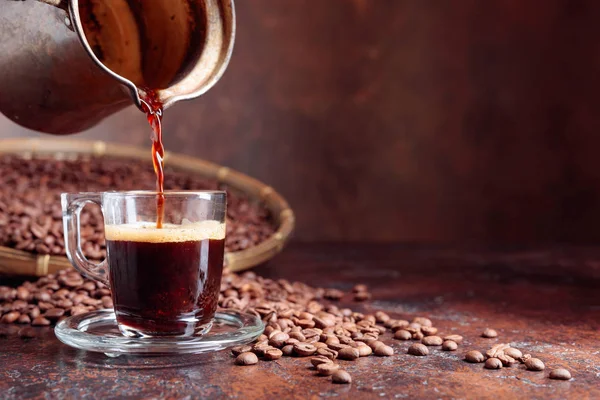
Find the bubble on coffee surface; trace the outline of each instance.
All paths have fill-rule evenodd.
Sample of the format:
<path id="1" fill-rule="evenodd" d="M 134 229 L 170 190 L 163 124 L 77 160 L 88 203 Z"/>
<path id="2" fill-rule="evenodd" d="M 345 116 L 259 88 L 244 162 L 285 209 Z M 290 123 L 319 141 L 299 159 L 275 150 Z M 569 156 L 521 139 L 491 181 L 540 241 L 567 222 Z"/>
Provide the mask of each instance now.
<path id="1" fill-rule="evenodd" d="M 215 220 L 208 220 L 206 221 L 192 223 L 187 221 L 183 224 L 179 225 L 175 224 L 164 224 L 162 228 L 156 228 L 156 224 L 152 222 L 144 222 L 116 225 L 105 225 L 105 236 L 107 240 L 116 241 L 128 241 L 158 243 L 166 243 L 181 242 L 205 240 L 209 239 L 216 240 L 224 240 L 226 231 L 225 224 Z"/>

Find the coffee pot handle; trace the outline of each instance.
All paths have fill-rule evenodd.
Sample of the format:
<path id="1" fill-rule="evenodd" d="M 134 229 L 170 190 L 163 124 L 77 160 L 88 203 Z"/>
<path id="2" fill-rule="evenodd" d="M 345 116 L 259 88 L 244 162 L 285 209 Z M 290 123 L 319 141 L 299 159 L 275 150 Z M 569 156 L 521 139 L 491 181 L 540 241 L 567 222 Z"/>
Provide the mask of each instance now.
<path id="1" fill-rule="evenodd" d="M 97 280 L 109 287 L 108 274 L 108 264 L 106 259 L 98 264 L 92 262 L 87 259 L 84 254 L 81 247 L 81 235 L 80 214 L 86 204 L 95 204 L 101 207 L 101 202 L 102 198 L 100 193 L 62 193 L 61 200 L 63 215 L 64 237 L 66 253 L 71 263 L 81 274 L 90 279 Z"/>

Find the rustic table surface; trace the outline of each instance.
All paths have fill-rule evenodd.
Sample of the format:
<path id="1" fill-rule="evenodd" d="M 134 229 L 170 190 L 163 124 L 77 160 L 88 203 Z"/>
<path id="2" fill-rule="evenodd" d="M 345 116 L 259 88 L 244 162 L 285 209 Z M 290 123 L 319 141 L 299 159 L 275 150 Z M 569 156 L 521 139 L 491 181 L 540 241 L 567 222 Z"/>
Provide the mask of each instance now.
<path id="1" fill-rule="evenodd" d="M 261 398 L 482 398 L 599 399 L 600 393 L 600 248 L 520 248 L 478 251 L 420 246 L 343 244 L 296 244 L 255 272 L 268 277 L 303 281 L 313 285 L 349 290 L 357 282 L 369 284 L 374 297 L 370 303 L 351 303 L 350 296 L 341 302 L 364 311 L 384 309 L 395 317 L 428 316 L 443 333 L 461 333 L 466 341 L 455 353 L 434 349 L 428 357 L 416 357 L 405 354 L 409 343 L 391 340 L 396 353 L 389 358 L 366 357 L 353 362 L 340 361 L 353 377 L 351 385 L 334 385 L 329 378 L 315 376 L 307 359 L 287 358 L 247 367 L 234 366 L 229 351 L 206 355 L 168 358 L 158 357 L 139 359 L 122 357 L 113 359 L 72 349 L 60 343 L 49 328 L 39 328 L 39 337 L 25 340 L 13 335 L 0 339 L 0 398 L 222 398 L 227 397 L 248 399 Z M 520 365 L 498 370 L 484 370 L 481 364 L 469 364 L 461 360 L 467 349 L 487 350 L 493 343 L 507 342 L 545 361 L 547 368 L 544 372 L 528 372 Z M 547 378 L 549 368 L 559 367 L 569 368 L 574 378 L 569 381 L 555 381 Z M 485 327 L 494 327 L 499 333 L 498 339 L 485 339 L 478 336 Z"/>

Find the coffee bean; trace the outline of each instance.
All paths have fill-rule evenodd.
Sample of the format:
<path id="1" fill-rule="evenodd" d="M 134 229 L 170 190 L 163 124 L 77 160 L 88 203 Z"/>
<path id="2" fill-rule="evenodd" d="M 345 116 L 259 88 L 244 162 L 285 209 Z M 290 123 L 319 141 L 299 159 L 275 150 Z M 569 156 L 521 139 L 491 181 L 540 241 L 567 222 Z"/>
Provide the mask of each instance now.
<path id="1" fill-rule="evenodd" d="M 112 299 L 110 296 L 103 296 L 101 299 L 102 304 L 103 308 L 105 308 L 110 309 L 114 307 Z"/>
<path id="2" fill-rule="evenodd" d="M 442 350 L 447 351 L 453 351 L 457 350 L 458 346 L 457 343 L 451 340 L 445 340 L 442 344 Z"/>
<path id="3" fill-rule="evenodd" d="M 487 328 L 482 332 L 481 336 L 485 338 L 495 338 L 499 335 L 498 334 L 494 329 Z"/>
<path id="4" fill-rule="evenodd" d="M 354 300 L 360 302 L 369 300 L 371 298 L 371 294 L 368 292 L 357 292 L 359 293 L 355 293 L 353 297 Z"/>
<path id="5" fill-rule="evenodd" d="M 392 332 L 395 332 L 399 330 L 404 329 L 408 327 L 410 323 L 408 321 L 404 320 L 396 320 L 396 321 L 391 327 Z"/>
<path id="6" fill-rule="evenodd" d="M 337 369 L 332 375 L 332 381 L 333 383 L 342 384 L 348 384 L 352 382 L 352 379 L 350 374 L 344 370 L 340 369 Z"/>
<path id="7" fill-rule="evenodd" d="M 331 375 L 340 369 L 340 366 L 331 362 L 329 363 L 323 363 L 316 366 L 317 373 L 322 376 L 329 376 Z"/>
<path id="8" fill-rule="evenodd" d="M 366 285 L 362 284 L 358 284 L 354 286 L 352 292 L 353 290 L 353 293 L 365 292 L 368 291 L 368 287 Z"/>
<path id="9" fill-rule="evenodd" d="M 510 348 L 505 349 L 504 352 L 506 355 L 514 359 L 520 359 L 523 355 L 521 351 L 517 349 L 509 347 Z"/>
<path id="10" fill-rule="evenodd" d="M 26 339 L 29 338 L 35 338 L 37 335 L 35 328 L 29 327 L 23 327 L 25 328 L 21 328 L 18 332 L 19 337 Z"/>
<path id="11" fill-rule="evenodd" d="M 338 357 L 339 359 L 348 360 L 354 360 L 359 358 L 360 356 L 358 349 L 351 347 L 347 347 L 349 348 L 344 348 L 338 351 Z"/>
<path id="12" fill-rule="evenodd" d="M 283 354 L 281 350 L 276 348 L 269 348 L 271 349 L 267 349 L 264 353 L 264 359 L 268 361 L 275 360 L 281 358 Z"/>
<path id="13" fill-rule="evenodd" d="M 314 345 L 306 343 L 297 343 L 293 345 L 294 347 L 294 353 L 299 356 L 304 357 L 313 355 L 317 350 L 317 349 Z"/>
<path id="14" fill-rule="evenodd" d="M 429 352 L 428 348 L 424 345 L 420 343 L 413 343 L 408 349 L 408 354 L 416 356 L 425 356 L 429 354 Z"/>
<path id="15" fill-rule="evenodd" d="M 484 368 L 489 369 L 501 369 L 503 364 L 502 363 L 498 358 L 490 358 L 485 361 Z"/>
<path id="16" fill-rule="evenodd" d="M 2 317 L 0 320 L 0 322 L 8 324 L 12 323 L 16 321 L 17 321 L 21 314 L 17 311 L 12 311 L 2 316 Z"/>
<path id="17" fill-rule="evenodd" d="M 40 316 L 32 320 L 32 326 L 47 326 L 51 324 L 50 320 L 49 320 L 42 316 Z"/>
<path id="18" fill-rule="evenodd" d="M 394 334 L 394 338 L 400 340 L 411 340 L 412 338 L 412 334 L 409 332 L 403 329 L 399 330 L 397 330 Z"/>
<path id="19" fill-rule="evenodd" d="M 25 314 L 21 314 L 18 319 L 17 322 L 20 324 L 29 324 L 31 323 L 31 319 L 30 319 L 29 315 Z"/>
<path id="20" fill-rule="evenodd" d="M 317 350 L 316 354 L 326 357 L 332 360 L 336 359 L 338 356 L 338 351 L 331 349 L 330 349 L 321 348 Z M 360 354 L 360 349 L 359 352 Z"/>
<path id="21" fill-rule="evenodd" d="M 390 319 L 389 315 L 384 312 L 380 311 L 379 311 L 375 313 L 376 322 L 380 323 L 384 323 Z"/>
<path id="22" fill-rule="evenodd" d="M 235 360 L 235 364 L 243 366 L 254 365 L 258 363 L 258 358 L 254 353 L 250 352 L 245 352 L 238 355 Z"/>
<path id="23" fill-rule="evenodd" d="M 236 346 L 231 349 L 232 354 L 237 357 L 237 356 L 241 354 L 241 353 L 250 352 L 252 351 L 252 346 L 248 345 L 244 345 L 240 346 Z"/>
<path id="24" fill-rule="evenodd" d="M 287 333 L 279 332 L 269 338 L 269 344 L 274 347 L 279 348 L 283 347 L 284 344 L 290 337 Z"/>
<path id="25" fill-rule="evenodd" d="M 485 358 L 481 352 L 474 350 L 470 350 L 472 351 L 468 351 L 465 355 L 465 361 L 472 363 L 479 363 L 484 362 Z"/>
<path id="26" fill-rule="evenodd" d="M 429 346 L 438 346 L 442 345 L 443 341 L 441 337 L 437 336 L 425 336 L 421 341 L 424 345 Z"/>
<path id="27" fill-rule="evenodd" d="M 17 288 L 17 298 L 24 301 L 27 300 L 30 294 L 29 290 L 21 286 Z"/>
<path id="28" fill-rule="evenodd" d="M 290 344 L 285 346 L 281 349 L 282 351 L 283 356 L 289 357 L 293 355 L 293 345 Z"/>
<path id="29" fill-rule="evenodd" d="M 53 308 L 48 310 L 44 313 L 44 317 L 51 320 L 55 320 L 59 318 L 64 315 L 65 312 L 66 311 L 60 308 Z"/>
<path id="30" fill-rule="evenodd" d="M 463 342 L 463 338 L 461 335 L 451 334 L 453 335 L 448 335 L 443 338 L 445 340 L 450 340 L 458 344 L 460 344 Z"/>
<path id="31" fill-rule="evenodd" d="M 345 344 L 337 343 L 339 344 L 333 343 L 327 346 L 331 349 L 339 352 L 340 350 L 351 347 L 351 346 Z"/>
<path id="32" fill-rule="evenodd" d="M 549 377 L 550 379 L 563 380 L 569 380 L 572 378 L 571 374 L 568 370 L 561 368 L 557 368 L 559 369 L 554 369 L 550 372 Z"/>
<path id="33" fill-rule="evenodd" d="M 421 332 L 426 336 L 431 336 L 435 335 L 438 331 L 438 329 L 434 327 L 424 326 L 421 327 Z"/>
<path id="34" fill-rule="evenodd" d="M 378 346 L 374 351 L 374 354 L 377 356 L 390 356 L 394 354 L 394 351 L 392 347 L 391 346 L 383 345 L 382 346 Z"/>
<path id="35" fill-rule="evenodd" d="M 423 333 L 419 331 L 412 334 L 412 339 L 415 340 L 422 340 L 424 337 Z"/>
<path id="36" fill-rule="evenodd" d="M 367 343 L 370 348 L 374 351 L 380 346 L 384 346 L 386 345 L 382 342 L 378 340 L 375 340 L 368 343 Z"/>
<path id="37" fill-rule="evenodd" d="M 413 323 L 419 324 L 421 326 L 431 327 L 433 326 L 431 320 L 427 319 L 429 318 L 419 317 L 415 317 L 412 322 Z"/>
<path id="38" fill-rule="evenodd" d="M 545 369 L 545 365 L 544 364 L 540 359 L 536 358 L 530 358 L 524 361 L 524 363 L 527 369 L 531 371 L 541 371 Z"/>
<path id="39" fill-rule="evenodd" d="M 319 364 L 328 363 L 332 363 L 332 360 L 324 356 L 320 355 L 314 357 L 312 357 L 310 361 L 313 366 L 315 367 L 319 365 Z"/>
<path id="40" fill-rule="evenodd" d="M 366 345 L 362 346 L 359 346 L 357 347 L 359 354 L 360 357 L 365 357 L 370 355 L 374 352 L 373 351 L 370 346 Z"/>

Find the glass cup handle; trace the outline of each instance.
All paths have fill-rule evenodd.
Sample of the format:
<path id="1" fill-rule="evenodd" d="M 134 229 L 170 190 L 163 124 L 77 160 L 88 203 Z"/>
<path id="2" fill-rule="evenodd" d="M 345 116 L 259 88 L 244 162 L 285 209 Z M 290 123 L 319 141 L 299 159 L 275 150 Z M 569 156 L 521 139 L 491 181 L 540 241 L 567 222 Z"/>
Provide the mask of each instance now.
<path id="1" fill-rule="evenodd" d="M 81 247 L 80 213 L 86 204 L 92 203 L 101 207 L 101 193 L 79 193 L 75 194 L 63 193 L 61 197 L 63 216 L 64 237 L 66 253 L 70 262 L 81 274 L 90 279 L 96 280 L 108 286 L 108 264 L 106 259 L 98 264 L 90 262 L 85 256 Z"/>

